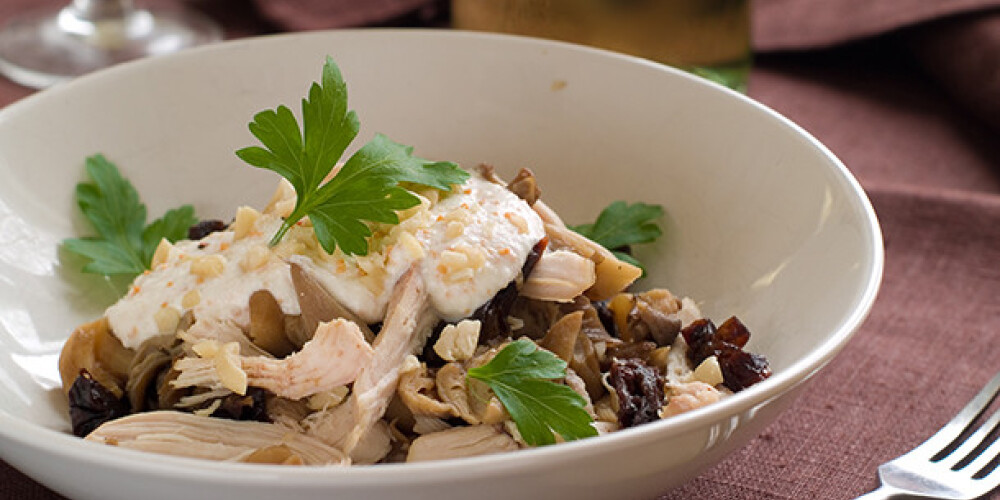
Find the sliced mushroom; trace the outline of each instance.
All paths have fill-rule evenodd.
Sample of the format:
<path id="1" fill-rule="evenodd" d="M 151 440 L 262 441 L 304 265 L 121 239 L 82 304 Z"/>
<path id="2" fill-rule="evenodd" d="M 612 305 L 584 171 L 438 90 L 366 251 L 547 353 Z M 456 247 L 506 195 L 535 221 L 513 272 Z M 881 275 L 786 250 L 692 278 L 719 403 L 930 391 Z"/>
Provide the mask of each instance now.
<path id="1" fill-rule="evenodd" d="M 135 352 L 124 347 L 112 333 L 106 317 L 78 326 L 64 345 L 59 357 L 59 369 L 62 380 L 64 393 L 67 393 L 83 368 L 90 373 L 91 377 L 119 398 L 123 397 L 123 392 L 129 371 L 129 367 Z"/>
<path id="2" fill-rule="evenodd" d="M 511 182 L 507 186 L 508 189 L 524 201 L 530 206 L 535 204 L 541 195 L 541 191 L 537 185 L 537 181 L 532 171 L 526 168 L 522 168 Z"/>
<path id="3" fill-rule="evenodd" d="M 249 306 L 250 322 L 248 334 L 253 343 L 273 355 L 280 358 L 288 355 L 295 351 L 297 346 L 292 343 L 286 335 L 285 330 L 286 324 L 285 315 L 276 299 L 270 291 L 265 289 L 254 292 L 249 299 Z"/>
<path id="4" fill-rule="evenodd" d="M 576 311 L 564 316 L 552 326 L 544 338 L 538 342 L 540 346 L 552 352 L 568 363 L 569 367 L 584 381 L 591 399 L 596 399 L 602 396 L 605 390 L 601 382 L 601 375 L 600 364 L 593 344 L 588 336 L 584 334 L 582 328 L 584 316 L 584 311 Z"/>
<path id="5" fill-rule="evenodd" d="M 175 335 L 162 335 L 145 340 L 137 350 L 130 365 L 128 378 L 125 387 L 132 410 L 136 412 L 148 410 L 166 409 L 172 406 L 162 407 L 158 392 L 175 358 L 183 352 Z M 179 399 L 178 391 L 170 391 Z"/>
<path id="6" fill-rule="evenodd" d="M 312 334 L 320 322 L 327 322 L 339 317 L 356 323 L 363 333 L 366 341 L 373 342 L 375 335 L 356 315 L 337 301 L 332 294 L 298 264 L 290 263 L 290 269 L 291 277 L 297 294 L 301 312 L 302 330 L 308 335 Z"/>
<path id="7" fill-rule="evenodd" d="M 482 422 L 480 416 L 475 415 L 469 401 L 468 387 L 466 379 L 466 370 L 458 363 L 448 363 L 439 369 L 435 379 L 437 390 L 441 400 L 449 404 L 455 411 L 457 415 L 470 424 L 478 424 Z"/>
<path id="8" fill-rule="evenodd" d="M 520 290 L 521 295 L 534 299 L 558 302 L 571 302 L 578 296 L 593 286 L 596 282 L 595 265 L 593 261 L 573 252 L 565 250 L 557 250 L 543 254 Z"/>
<path id="9" fill-rule="evenodd" d="M 608 306 L 612 313 L 619 336 L 626 342 L 640 342 L 652 340 L 659 346 L 670 346 L 680 331 L 682 322 L 678 314 L 682 307 L 682 301 L 665 289 L 654 289 L 638 294 L 621 293 L 611 299 Z"/>
<path id="10" fill-rule="evenodd" d="M 466 427 L 459 427 L 423 435 L 414 440 L 411 444 L 407 458 L 407 462 L 413 462 L 475 456 L 517 450 L 519 447 L 512 437 L 491 425 L 475 425 Z"/>
<path id="11" fill-rule="evenodd" d="M 447 418 L 458 416 L 458 411 L 450 404 L 437 399 L 435 379 L 429 374 L 425 365 L 421 369 L 403 373 L 400 377 L 397 392 L 398 397 L 406 406 L 414 416 L 429 416 Z"/>
<path id="12" fill-rule="evenodd" d="M 272 446 L 284 445 L 306 465 L 346 465 L 350 462 L 341 451 L 318 440 L 302 434 L 288 432 L 286 427 L 261 422 L 237 421 L 204 417 L 176 411 L 155 411 L 135 414 L 105 423 L 87 436 L 86 440 L 127 448 L 173 455 L 214 460 L 237 460 L 251 455 L 258 450 Z"/>

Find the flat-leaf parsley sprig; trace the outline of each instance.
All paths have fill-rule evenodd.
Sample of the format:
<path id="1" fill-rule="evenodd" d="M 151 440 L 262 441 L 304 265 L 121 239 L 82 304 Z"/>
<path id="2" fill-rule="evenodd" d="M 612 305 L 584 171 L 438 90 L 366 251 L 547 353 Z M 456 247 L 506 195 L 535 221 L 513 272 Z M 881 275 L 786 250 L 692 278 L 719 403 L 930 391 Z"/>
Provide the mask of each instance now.
<path id="1" fill-rule="evenodd" d="M 251 133 L 264 145 L 242 148 L 235 153 L 249 165 L 275 171 L 291 183 L 297 194 L 296 206 L 270 241 L 275 245 L 295 223 L 306 216 L 310 217 L 318 242 L 330 254 L 338 247 L 347 255 L 367 255 L 369 237 L 372 233 L 365 221 L 395 224 L 399 222 L 396 212 L 419 204 L 419 198 L 399 185 L 405 182 L 446 190 L 454 184 L 462 184 L 470 175 L 452 162 L 431 162 L 412 156 L 412 148 L 399 144 L 380 134 L 359 149 L 329 182 L 324 182 L 358 132 L 359 123 L 355 112 L 347 110 L 347 88 L 339 69 L 331 58 L 327 57 L 319 83 L 313 83 L 302 103 L 302 129 L 290 109 L 283 105 L 256 114 L 249 126 Z"/>
<path id="2" fill-rule="evenodd" d="M 586 403 L 585 399 L 569 387 L 552 381 L 566 377 L 567 363 L 550 352 L 538 348 L 533 341 L 521 339 L 506 345 L 488 364 L 469 369 L 468 377 L 482 381 L 490 387 L 510 414 L 525 442 L 532 446 L 555 444 L 554 432 L 567 441 L 598 435 L 592 419 L 585 409 Z"/>
<path id="3" fill-rule="evenodd" d="M 62 243 L 66 249 L 89 260 L 83 267 L 84 272 L 105 275 L 137 275 L 148 269 L 156 248 L 163 238 L 173 243 L 186 237 L 188 228 L 197 221 L 191 204 L 167 211 L 164 216 L 146 226 L 147 211 L 131 183 L 121 175 L 117 167 L 101 154 L 86 158 L 85 167 L 91 181 L 77 184 L 75 195 L 78 206 L 97 232 L 99 236 L 67 239 Z"/>
<path id="4" fill-rule="evenodd" d="M 656 221 L 665 214 L 661 205 L 655 205 L 638 202 L 631 205 L 623 201 L 615 201 L 606 207 L 599 215 L 594 223 L 570 226 L 571 229 L 603 246 L 612 252 L 619 259 L 645 270 L 639 261 L 626 252 L 631 245 L 652 242 L 663 234 Z"/>

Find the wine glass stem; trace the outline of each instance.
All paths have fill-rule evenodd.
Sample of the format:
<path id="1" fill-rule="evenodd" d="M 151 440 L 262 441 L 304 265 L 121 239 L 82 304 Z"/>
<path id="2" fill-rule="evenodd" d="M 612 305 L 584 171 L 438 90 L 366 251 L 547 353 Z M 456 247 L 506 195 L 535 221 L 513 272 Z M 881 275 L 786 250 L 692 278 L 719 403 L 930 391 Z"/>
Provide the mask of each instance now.
<path id="1" fill-rule="evenodd" d="M 68 7 L 73 13 L 74 17 L 82 21 L 93 23 L 113 19 L 123 19 L 133 8 L 133 4 L 132 0 L 72 0 L 72 4 Z"/>

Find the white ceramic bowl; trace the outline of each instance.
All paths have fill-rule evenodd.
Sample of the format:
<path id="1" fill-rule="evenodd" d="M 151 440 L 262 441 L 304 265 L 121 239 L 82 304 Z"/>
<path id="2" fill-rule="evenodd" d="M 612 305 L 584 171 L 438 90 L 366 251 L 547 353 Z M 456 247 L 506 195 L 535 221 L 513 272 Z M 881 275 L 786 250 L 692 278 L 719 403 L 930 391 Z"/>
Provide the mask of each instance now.
<path id="1" fill-rule="evenodd" d="M 228 498 L 244 500 L 358 498 L 649 498 L 691 478 L 760 432 L 851 337 L 872 305 L 880 280 L 883 255 L 878 223 L 860 186 L 830 152 L 796 125 L 748 98 L 666 67 L 621 55 L 532 39 L 434 31 L 343 31 L 243 40 L 117 67 L 32 96 L 0 112 L 0 306 L 0 457 L 56 491 L 75 499 L 129 499 Z M 85 442 L 70 435 L 55 362 L 62 343 L 74 326 L 97 317 L 115 296 L 106 282 L 81 275 L 60 260 L 59 242 L 85 228 L 71 197 L 85 157 L 101 151 L 118 164 L 137 187 L 153 216 L 187 201 L 203 216 L 229 218 L 239 204 L 263 205 L 278 176 L 242 165 L 232 151 L 254 142 L 245 126 L 255 112 L 284 102 L 295 109 L 328 53 L 338 61 L 349 84 L 351 105 L 360 115 L 363 140 L 377 131 L 416 148 L 422 157 L 454 160 L 469 166 L 488 161 L 509 177 L 517 167 L 531 166 L 540 178 L 544 199 L 573 224 L 591 220 L 605 204 L 619 199 L 660 203 L 666 208 L 665 237 L 638 256 L 651 267 L 645 286 L 662 286 L 699 299 L 710 318 L 738 315 L 753 329 L 752 350 L 766 354 L 775 372 L 772 378 L 711 407 L 608 436 L 510 454 L 432 463 L 345 468 L 296 468 L 208 462 L 139 453 Z"/>

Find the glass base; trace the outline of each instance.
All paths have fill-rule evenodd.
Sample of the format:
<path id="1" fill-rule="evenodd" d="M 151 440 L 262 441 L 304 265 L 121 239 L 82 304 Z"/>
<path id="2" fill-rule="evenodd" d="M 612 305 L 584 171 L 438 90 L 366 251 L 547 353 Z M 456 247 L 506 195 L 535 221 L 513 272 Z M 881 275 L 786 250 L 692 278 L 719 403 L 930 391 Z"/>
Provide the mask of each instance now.
<path id="1" fill-rule="evenodd" d="M 188 11 L 166 11 L 130 10 L 123 17 L 93 22 L 77 17 L 70 6 L 59 11 L 29 15 L 14 19 L 0 30 L 0 73 L 21 85 L 36 88 L 44 88 L 92 71 L 137 58 L 174 52 L 186 48 L 221 40 L 222 32 L 218 26 L 203 16 Z"/>

